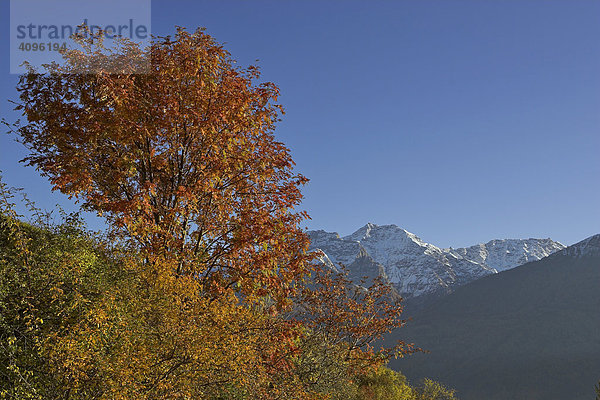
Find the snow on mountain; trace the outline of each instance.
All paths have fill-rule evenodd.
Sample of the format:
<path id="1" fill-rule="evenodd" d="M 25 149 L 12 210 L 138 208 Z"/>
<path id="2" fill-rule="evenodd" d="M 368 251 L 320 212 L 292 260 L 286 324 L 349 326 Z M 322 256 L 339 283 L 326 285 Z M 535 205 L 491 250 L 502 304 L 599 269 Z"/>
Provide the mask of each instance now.
<path id="1" fill-rule="evenodd" d="M 311 239 L 311 249 L 319 249 L 325 253 L 324 263 L 342 264 L 349 268 L 351 276 L 370 276 L 383 275 L 405 299 L 424 295 L 449 293 L 454 288 L 484 276 L 515 267 L 529 261 L 537 260 L 566 247 L 549 239 L 498 240 L 462 249 L 442 249 L 424 241 L 412 233 L 393 225 L 377 225 L 369 223 L 350 235 L 344 237 L 321 230 L 308 232 Z M 360 271 L 353 271 L 359 267 Z"/>
<path id="2" fill-rule="evenodd" d="M 324 252 L 332 263 L 336 265 L 341 264 L 348 266 L 355 260 L 362 247 L 358 241 L 347 241 L 340 238 L 339 234 L 326 232 L 322 230 L 310 231 L 309 234 L 311 241 L 311 249 L 319 249 Z"/>
<path id="3" fill-rule="evenodd" d="M 484 244 L 479 244 L 466 248 L 452 249 L 448 249 L 449 252 L 455 254 L 497 270 L 499 272 L 533 261 L 536 261 L 549 255 L 565 248 L 561 243 L 555 242 L 550 239 L 515 239 L 493 240 Z"/>

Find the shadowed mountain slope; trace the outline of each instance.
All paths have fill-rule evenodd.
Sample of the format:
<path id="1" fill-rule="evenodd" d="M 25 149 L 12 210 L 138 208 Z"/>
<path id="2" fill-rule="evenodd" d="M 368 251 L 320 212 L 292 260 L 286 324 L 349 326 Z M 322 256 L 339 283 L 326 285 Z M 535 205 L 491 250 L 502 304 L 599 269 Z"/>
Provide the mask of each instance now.
<path id="1" fill-rule="evenodd" d="M 600 378 L 600 235 L 596 235 L 545 258 L 507 271 L 485 277 L 466 285 L 415 314 L 412 321 L 396 333 L 400 338 L 414 342 L 432 353 L 415 355 L 391 362 L 390 367 L 401 370 L 411 381 L 429 377 L 457 389 L 460 400 L 504 400 L 508 399 L 581 400 L 594 398 L 594 386 Z"/>

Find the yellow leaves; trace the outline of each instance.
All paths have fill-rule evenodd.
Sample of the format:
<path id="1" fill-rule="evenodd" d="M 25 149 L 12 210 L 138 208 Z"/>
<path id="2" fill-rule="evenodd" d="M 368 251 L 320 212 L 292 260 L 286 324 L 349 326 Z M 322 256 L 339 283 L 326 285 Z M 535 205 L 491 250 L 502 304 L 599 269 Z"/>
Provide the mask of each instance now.
<path id="1" fill-rule="evenodd" d="M 51 298 L 54 300 L 56 300 L 60 298 L 64 293 L 63 289 L 60 287 L 54 286 L 50 288 Z"/>

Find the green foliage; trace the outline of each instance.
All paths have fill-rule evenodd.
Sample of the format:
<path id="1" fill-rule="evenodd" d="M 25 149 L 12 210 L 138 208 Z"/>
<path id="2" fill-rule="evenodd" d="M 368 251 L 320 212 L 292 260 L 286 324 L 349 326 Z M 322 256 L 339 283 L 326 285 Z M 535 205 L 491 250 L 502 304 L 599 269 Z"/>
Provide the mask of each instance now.
<path id="1" fill-rule="evenodd" d="M 382 400 L 386 399 L 393 400 L 412 400 L 416 399 L 415 395 L 416 393 L 414 389 L 410 387 L 406 379 L 402 374 L 387 368 L 380 368 L 357 378 L 358 392 L 357 399 L 363 400 Z"/>
<path id="2" fill-rule="evenodd" d="M 404 375 L 400 373 L 385 367 L 381 367 L 357 374 L 348 384 L 351 387 L 346 389 L 344 393 L 334 393 L 333 398 L 363 400 L 457 400 L 453 390 L 449 390 L 439 383 L 426 378 L 420 386 L 411 386 Z"/>
<path id="3" fill-rule="evenodd" d="M 38 219 L 34 224 L 20 222 L 12 208 L 11 201 L 14 191 L 9 190 L 1 183 L 0 212 L 0 398 L 35 399 L 62 398 L 61 381 L 52 371 L 48 351 L 52 338 L 65 334 L 75 325 L 87 319 L 90 308 L 105 293 L 107 285 L 120 279 L 119 270 L 99 241 L 83 229 L 81 221 L 76 215 L 65 216 L 64 223 L 53 225 L 37 211 Z"/>
<path id="4" fill-rule="evenodd" d="M 446 388 L 439 383 L 429 379 L 425 379 L 420 387 L 416 387 L 416 392 L 415 400 L 455 400 L 454 390 L 450 390 Z"/>

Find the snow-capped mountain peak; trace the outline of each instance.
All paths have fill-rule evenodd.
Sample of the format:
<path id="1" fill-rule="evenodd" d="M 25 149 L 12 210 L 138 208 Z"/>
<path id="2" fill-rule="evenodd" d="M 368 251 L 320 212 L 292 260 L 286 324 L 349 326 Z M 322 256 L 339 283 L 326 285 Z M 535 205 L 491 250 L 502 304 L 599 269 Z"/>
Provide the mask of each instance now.
<path id="1" fill-rule="evenodd" d="M 488 266 L 495 269 L 500 272 L 531 261 L 536 261 L 549 255 L 566 247 L 562 244 L 549 239 L 538 239 L 530 238 L 528 239 L 514 239 L 492 240 L 484 244 L 478 244 L 467 248 L 451 249 L 449 251 L 463 257 Z"/>
<path id="2" fill-rule="evenodd" d="M 352 240 L 361 242 L 370 241 L 375 241 L 379 242 L 387 240 L 391 240 L 408 244 L 412 242 L 422 247 L 428 245 L 414 234 L 403 229 L 395 225 L 382 225 L 380 226 L 372 223 L 368 223 L 350 235 L 344 237 L 345 240 Z"/>
<path id="3" fill-rule="evenodd" d="M 349 235 L 344 237 L 344 239 L 349 240 L 359 241 L 364 239 L 370 237 L 371 232 L 373 229 L 378 227 L 377 225 L 369 222 L 368 223 L 353 233 Z"/>
<path id="4" fill-rule="evenodd" d="M 382 270 L 386 278 L 404 298 L 416 297 L 422 295 L 449 292 L 455 287 L 487 275 L 518 266 L 526 262 L 537 260 L 566 247 L 549 239 L 519 239 L 493 240 L 487 243 L 459 249 L 442 249 L 424 241 L 414 234 L 394 225 L 379 225 L 368 223 L 348 236 L 342 237 L 338 234 L 322 231 L 310 231 L 311 248 L 322 250 L 333 264 L 341 264 L 351 267 L 354 262 L 368 254 L 373 269 Z M 361 262 L 361 269 L 364 273 L 365 263 Z"/>

